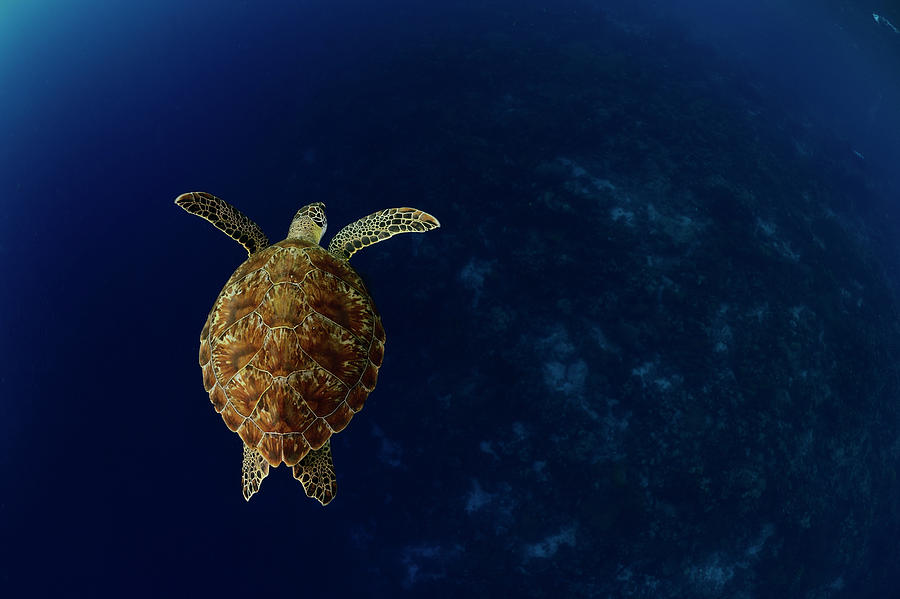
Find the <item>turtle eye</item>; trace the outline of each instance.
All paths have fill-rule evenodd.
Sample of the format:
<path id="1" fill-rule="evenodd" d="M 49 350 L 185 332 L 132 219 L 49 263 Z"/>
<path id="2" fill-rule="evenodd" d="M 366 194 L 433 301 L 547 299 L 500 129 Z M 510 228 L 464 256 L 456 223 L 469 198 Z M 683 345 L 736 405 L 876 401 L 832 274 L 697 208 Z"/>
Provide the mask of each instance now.
<path id="1" fill-rule="evenodd" d="M 324 208 L 324 204 L 318 201 L 317 203 L 311 204 L 306 207 L 306 215 L 318 226 L 322 229 L 323 235 L 327 226 L 327 221 Z"/>
<path id="2" fill-rule="evenodd" d="M 323 210 L 319 209 L 314 212 L 311 216 L 313 220 L 316 224 L 322 228 L 322 232 L 324 233 L 327 227 L 327 219 Z"/>

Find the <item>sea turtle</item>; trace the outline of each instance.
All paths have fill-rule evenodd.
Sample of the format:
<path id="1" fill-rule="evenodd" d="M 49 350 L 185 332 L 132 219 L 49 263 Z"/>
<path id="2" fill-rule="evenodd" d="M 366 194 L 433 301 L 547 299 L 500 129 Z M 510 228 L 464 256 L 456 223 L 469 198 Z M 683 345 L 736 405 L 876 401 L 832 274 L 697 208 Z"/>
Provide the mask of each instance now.
<path id="1" fill-rule="evenodd" d="M 336 482 L 330 448 L 330 435 L 344 429 L 375 386 L 383 356 L 385 336 L 379 314 L 361 278 L 347 262 L 357 250 L 401 233 L 429 231 L 440 226 L 436 218 L 415 208 L 394 208 L 376 212 L 341 229 L 324 250 L 319 244 L 327 226 L 323 202 L 308 204 L 296 213 L 285 240 L 271 245 L 260 227 L 228 203 L 206 192 L 192 192 L 180 195 L 174 202 L 188 212 L 202 217 L 240 243 L 250 256 L 232 275 L 214 303 L 200 335 L 199 357 L 205 390 L 230 430 L 237 432 L 243 442 L 242 489 L 248 502 L 270 470 L 284 462 L 302 484 L 307 495 L 326 505 L 336 494 Z"/>

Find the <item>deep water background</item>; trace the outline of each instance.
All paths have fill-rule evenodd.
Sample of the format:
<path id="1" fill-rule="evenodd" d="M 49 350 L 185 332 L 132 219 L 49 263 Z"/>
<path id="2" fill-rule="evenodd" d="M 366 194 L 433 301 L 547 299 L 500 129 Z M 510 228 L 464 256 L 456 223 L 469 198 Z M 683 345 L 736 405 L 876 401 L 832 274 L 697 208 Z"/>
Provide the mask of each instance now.
<path id="1" fill-rule="evenodd" d="M 87 0 L 0 3 L 0 241 L 2 338 L 0 376 L 0 591 L 5 596 L 426 596 L 830 598 L 899 596 L 900 510 L 899 244 L 900 52 L 900 10 L 896 2 L 659 2 L 488 0 L 477 2 L 122 2 Z M 232 202 L 279 240 L 300 204 L 325 201 L 332 235 L 344 224 L 383 207 L 412 205 L 437 215 L 443 228 L 423 236 L 405 235 L 362 251 L 351 260 L 372 289 L 387 331 L 386 362 L 365 410 L 333 441 L 339 496 L 323 509 L 280 467 L 248 504 L 240 494 L 241 440 L 224 426 L 203 393 L 197 359 L 198 334 L 211 303 L 245 253 L 235 242 L 172 204 L 178 193 L 205 190 Z"/>

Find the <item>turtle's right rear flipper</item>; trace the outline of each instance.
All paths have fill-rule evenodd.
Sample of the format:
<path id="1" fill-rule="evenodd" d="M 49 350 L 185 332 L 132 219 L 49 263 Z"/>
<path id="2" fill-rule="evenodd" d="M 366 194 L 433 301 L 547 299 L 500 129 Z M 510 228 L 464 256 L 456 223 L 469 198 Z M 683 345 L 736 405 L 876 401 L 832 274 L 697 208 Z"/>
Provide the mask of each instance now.
<path id="1" fill-rule="evenodd" d="M 304 488 L 306 495 L 319 501 L 323 506 L 328 504 L 336 495 L 337 487 L 335 474 L 329 439 L 319 450 L 310 450 L 304 458 L 293 467 L 293 477 L 300 481 Z"/>
<path id="2" fill-rule="evenodd" d="M 204 192 L 189 192 L 176 197 L 175 203 L 189 213 L 196 215 L 208 221 L 244 247 L 251 255 L 269 245 L 267 237 L 259 226 L 238 210 L 226 202 L 211 194 Z"/>

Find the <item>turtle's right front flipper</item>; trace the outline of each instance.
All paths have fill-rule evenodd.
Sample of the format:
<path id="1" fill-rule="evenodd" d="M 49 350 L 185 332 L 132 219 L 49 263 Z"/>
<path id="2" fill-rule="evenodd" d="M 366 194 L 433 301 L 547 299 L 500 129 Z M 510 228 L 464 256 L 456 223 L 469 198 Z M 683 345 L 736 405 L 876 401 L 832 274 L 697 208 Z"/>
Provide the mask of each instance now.
<path id="1" fill-rule="evenodd" d="M 387 209 L 371 214 L 344 227 L 333 237 L 328 247 L 328 251 L 342 260 L 347 260 L 358 250 L 401 233 L 414 232 L 425 232 L 440 227 L 438 220 L 430 214 L 414 208 L 406 207 Z"/>
<path id="2" fill-rule="evenodd" d="M 226 202 L 217 197 L 205 192 L 188 192 L 177 197 L 175 203 L 189 213 L 196 215 L 208 221 L 243 246 L 251 255 L 269 245 L 267 237 L 259 226 L 238 210 Z"/>

